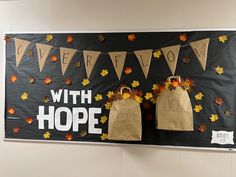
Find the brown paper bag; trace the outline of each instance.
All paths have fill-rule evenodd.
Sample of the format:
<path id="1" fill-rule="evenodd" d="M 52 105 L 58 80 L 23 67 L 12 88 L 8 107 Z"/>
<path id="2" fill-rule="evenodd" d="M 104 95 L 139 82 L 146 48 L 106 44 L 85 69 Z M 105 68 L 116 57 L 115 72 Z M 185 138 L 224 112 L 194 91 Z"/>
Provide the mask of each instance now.
<path id="1" fill-rule="evenodd" d="M 132 141 L 140 141 L 141 139 L 142 130 L 141 113 L 140 104 L 136 101 L 134 99 L 128 98 L 129 99 L 118 100 L 113 102 L 110 110 L 108 128 L 108 139 L 111 140 Z M 125 88 L 121 88 L 121 92 L 122 94 L 122 90 Z"/>
<path id="2" fill-rule="evenodd" d="M 193 123 L 193 114 L 191 102 L 189 97 L 188 92 L 178 85 L 176 88 L 172 90 L 166 89 L 162 92 L 157 100 L 156 109 L 156 122 L 157 120 L 156 128 L 159 129 L 165 130 L 180 131 L 192 131 L 194 130 Z M 174 77 L 174 78 L 178 78 L 179 82 L 181 82 L 181 81 L 180 77 Z M 172 79 L 173 77 L 169 77 L 168 79 Z"/>

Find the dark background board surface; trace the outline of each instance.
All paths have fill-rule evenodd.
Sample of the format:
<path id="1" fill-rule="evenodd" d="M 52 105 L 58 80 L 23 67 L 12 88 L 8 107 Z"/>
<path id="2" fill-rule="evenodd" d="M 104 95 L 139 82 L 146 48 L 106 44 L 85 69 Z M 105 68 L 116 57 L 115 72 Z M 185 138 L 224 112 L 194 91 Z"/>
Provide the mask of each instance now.
<path id="1" fill-rule="evenodd" d="M 109 143 L 115 141 L 102 140 L 101 135 L 93 134 L 82 135 L 81 133 L 87 132 L 88 126 L 87 124 L 80 126 L 79 132 L 70 131 L 66 132 L 45 129 L 43 130 L 38 129 L 38 123 L 36 118 L 39 105 L 52 106 L 58 107 L 65 106 L 70 108 L 82 106 L 77 105 L 58 103 L 53 103 L 49 89 L 92 90 L 93 99 L 97 93 L 103 94 L 103 100 L 97 102 L 93 100 L 91 105 L 81 105 L 86 108 L 93 107 L 102 107 L 102 115 L 109 116 L 109 111 L 104 106 L 107 101 L 106 92 L 116 90 L 122 83 L 130 87 L 133 80 L 138 80 L 140 83 L 139 89 L 144 93 L 149 92 L 152 88 L 153 84 L 165 80 L 171 73 L 163 55 L 158 60 L 153 56 L 147 80 L 143 75 L 142 70 L 135 55 L 127 54 L 124 68 L 128 66 L 132 68 L 133 72 L 128 76 L 123 72 L 120 81 L 117 77 L 109 55 L 105 54 L 100 55 L 90 77 L 90 84 L 85 87 L 80 83 L 86 76 L 82 53 L 76 53 L 63 77 L 61 72 L 59 47 L 73 48 L 80 51 L 87 50 L 101 51 L 105 53 L 112 51 L 122 51 L 133 52 L 134 50 L 151 49 L 161 49 L 159 48 L 180 44 L 186 47 L 181 47 L 176 70 L 176 75 L 189 78 L 193 80 L 195 84 L 193 91 L 189 93 L 192 105 L 201 104 L 203 109 L 199 114 L 193 111 L 194 125 L 194 132 L 188 132 L 168 131 L 155 129 L 155 104 L 150 104 L 148 109 L 141 103 L 142 115 L 142 142 L 116 142 L 121 143 L 179 146 L 232 148 L 236 147 L 235 145 L 227 145 L 211 144 L 212 130 L 218 131 L 222 130 L 227 131 L 235 131 L 235 127 L 236 75 L 236 36 L 234 31 L 197 31 L 195 32 L 139 32 L 135 33 L 137 39 L 133 42 L 128 41 L 127 36 L 131 33 L 52 33 L 53 37 L 53 41 L 47 42 L 45 39 L 46 34 L 9 34 L 10 41 L 6 45 L 6 78 L 5 82 L 6 86 L 5 113 L 5 138 L 10 139 L 21 139 L 44 140 L 43 134 L 48 131 L 51 135 L 50 140 L 66 141 L 65 136 L 70 133 L 73 137 L 72 141 L 97 142 L 104 142 Z M 189 45 L 189 42 L 198 40 L 210 37 L 206 70 L 204 71 Z M 19 66 L 16 68 L 15 57 L 15 50 L 14 37 L 30 41 L 27 51 L 32 51 L 33 56 L 24 55 Z M 35 43 L 49 44 L 54 47 L 51 51 L 42 71 L 39 71 L 37 54 Z M 102 133 L 107 133 L 108 129 L 108 122 L 102 124 L 100 121 L 97 127 L 102 128 Z M 12 119 L 8 112 L 8 107 L 14 107 L 16 111 L 14 115 L 17 119 Z M 197 92 L 201 92 L 205 95 L 201 102 L 197 101 L 194 97 Z M 43 84 L 43 79 L 49 75 L 54 81 L 48 85 Z M 218 42 L 218 37 L 222 35 L 228 35 L 228 40 L 224 43 Z M 211 122 L 209 118 L 211 114 L 218 114 L 219 120 L 215 122 Z M 224 67 L 224 73 L 221 75 L 217 75 L 215 69 L 218 66 Z M 216 105 L 214 100 L 217 95 L 225 101 L 220 105 Z M 185 33 L 189 39 L 185 42 L 179 41 L 179 35 Z M 107 77 L 101 77 L 100 73 L 102 69 L 106 69 L 110 72 Z M 66 42 L 67 35 L 72 35 L 74 39 L 72 45 Z M 51 55 L 58 55 L 58 61 L 53 63 L 49 60 Z M 22 101 L 21 96 L 22 92 L 28 92 L 28 100 Z M 206 125 L 206 130 L 202 133 L 198 131 L 199 125 Z M 64 80 L 68 77 L 72 79 L 72 85 L 66 85 Z M 17 75 L 17 80 L 14 84 L 9 80 L 12 75 Z M 105 38 L 104 43 L 98 40 L 98 34 L 102 34 Z M 189 57 L 191 60 L 189 64 L 183 62 L 183 57 Z M 30 84 L 28 78 L 32 76 L 35 78 L 35 84 Z M 30 125 L 24 120 L 28 117 L 32 117 L 33 121 Z M 49 96 L 49 104 L 42 101 L 45 96 Z M 82 65 L 78 68 L 74 67 L 79 60 Z M 227 110 L 231 112 L 229 116 L 225 113 Z"/>

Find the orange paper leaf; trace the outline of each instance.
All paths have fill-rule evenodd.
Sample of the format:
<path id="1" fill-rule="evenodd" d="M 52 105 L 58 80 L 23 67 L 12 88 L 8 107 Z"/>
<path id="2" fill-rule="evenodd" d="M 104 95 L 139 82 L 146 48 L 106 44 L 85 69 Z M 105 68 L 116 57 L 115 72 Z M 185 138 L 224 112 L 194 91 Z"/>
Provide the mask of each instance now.
<path id="1" fill-rule="evenodd" d="M 200 133 L 204 133 L 205 132 L 207 128 L 205 124 L 201 124 L 198 129 L 198 130 Z"/>
<path id="2" fill-rule="evenodd" d="M 179 36 L 179 40 L 184 42 L 187 41 L 188 38 L 186 34 L 180 34 Z"/>
<path id="3" fill-rule="evenodd" d="M 15 75 L 11 75 L 10 80 L 13 84 L 14 83 L 17 81 L 17 76 Z"/>
<path id="4" fill-rule="evenodd" d="M 32 124 L 33 122 L 33 118 L 31 117 L 27 117 L 29 118 L 25 118 L 25 122 L 29 124 Z"/>
<path id="5" fill-rule="evenodd" d="M 13 129 L 13 133 L 16 134 L 20 132 L 20 128 L 16 127 L 14 128 Z"/>
<path id="6" fill-rule="evenodd" d="M 71 141 L 73 139 L 73 135 L 70 133 L 69 133 L 65 135 L 65 139 L 69 141 Z"/>
<path id="7" fill-rule="evenodd" d="M 16 110 L 12 107 L 9 107 L 8 109 L 8 113 L 12 115 L 15 114 Z"/>
<path id="8" fill-rule="evenodd" d="M 72 79 L 70 78 L 66 78 L 65 81 L 66 86 L 67 85 L 71 85 L 72 83 Z"/>
<path id="9" fill-rule="evenodd" d="M 217 96 L 216 97 L 214 101 L 217 105 L 219 105 L 223 104 L 223 99 L 221 97 Z"/>
<path id="10" fill-rule="evenodd" d="M 134 34 L 129 34 L 128 37 L 128 41 L 133 42 L 136 40 L 136 35 Z"/>
<path id="11" fill-rule="evenodd" d="M 67 40 L 67 43 L 72 43 L 74 39 L 72 35 L 68 35 L 67 38 L 66 42 Z"/>
<path id="12" fill-rule="evenodd" d="M 127 75 L 132 73 L 132 68 L 131 67 L 127 67 L 124 69 L 124 73 Z"/>
<path id="13" fill-rule="evenodd" d="M 43 81 L 43 83 L 46 85 L 50 85 L 48 84 L 52 83 L 52 78 L 50 77 L 46 77 Z"/>
<path id="14" fill-rule="evenodd" d="M 57 61 L 58 59 L 56 55 L 52 55 L 51 58 L 51 62 L 53 62 L 53 63 Z"/>

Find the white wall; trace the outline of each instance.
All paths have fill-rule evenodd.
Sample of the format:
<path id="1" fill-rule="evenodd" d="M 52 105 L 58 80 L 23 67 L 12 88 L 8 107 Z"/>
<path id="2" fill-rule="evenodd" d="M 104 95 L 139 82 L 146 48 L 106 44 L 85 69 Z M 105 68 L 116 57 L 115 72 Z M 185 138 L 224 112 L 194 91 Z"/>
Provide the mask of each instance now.
<path id="1" fill-rule="evenodd" d="M 2 92 L 0 102 L 1 106 L 0 123 L 0 177 L 155 177 L 227 177 L 236 177 L 236 153 L 228 152 L 217 152 L 186 150 L 179 150 L 151 147 L 117 146 L 93 145 L 67 144 L 28 143 L 12 142 L 3 142 L 3 136 L 4 128 L 3 124 L 4 92 L 4 78 L 1 76 L 0 94 Z M 135 0 L 92 0 L 56 1 L 46 0 L 44 1 L 0 1 L 0 32 L 7 31 L 59 31 L 98 30 L 146 30 L 205 28 L 236 28 L 236 0 L 180 0 L 176 1 L 172 0 Z M 0 66 L 2 72 L 4 59 L 2 54 L 3 40 L 1 35 L 0 55 L 1 59 Z"/>

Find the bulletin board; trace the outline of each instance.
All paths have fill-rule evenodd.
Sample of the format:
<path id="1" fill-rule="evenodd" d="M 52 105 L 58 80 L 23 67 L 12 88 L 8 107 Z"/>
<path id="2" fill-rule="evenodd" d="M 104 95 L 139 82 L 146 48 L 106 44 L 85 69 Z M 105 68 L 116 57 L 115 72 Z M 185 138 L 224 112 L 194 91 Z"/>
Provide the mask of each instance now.
<path id="1" fill-rule="evenodd" d="M 140 32 L 58 33 L 5 33 L 5 138 L 9 140 L 29 140 L 75 142 L 117 143 L 151 145 L 215 148 L 235 148 L 234 137 L 235 133 L 236 69 L 236 31 L 179 31 L 175 32 Z M 193 131 L 180 131 L 162 130 L 156 128 L 156 108 L 157 100 L 155 91 L 166 86 L 166 79 L 173 75 L 181 76 L 191 89 L 188 93 L 192 106 L 193 126 Z M 117 92 L 121 86 L 128 86 L 135 94 L 135 101 L 140 102 L 141 114 L 141 124 L 142 132 L 140 141 L 124 141 L 108 140 L 109 113 L 113 103 L 112 98 Z"/>

